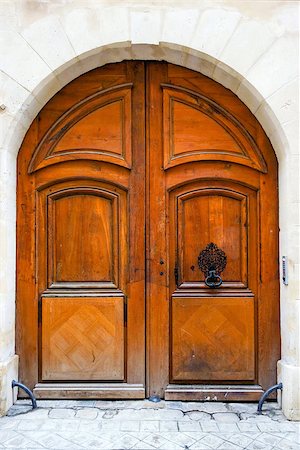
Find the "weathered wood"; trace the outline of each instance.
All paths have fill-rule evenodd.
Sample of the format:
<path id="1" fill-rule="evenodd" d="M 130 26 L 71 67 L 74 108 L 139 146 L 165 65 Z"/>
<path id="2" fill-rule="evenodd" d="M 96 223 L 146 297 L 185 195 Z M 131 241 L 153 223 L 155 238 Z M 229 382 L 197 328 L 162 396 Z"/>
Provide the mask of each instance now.
<path id="1" fill-rule="evenodd" d="M 145 390 L 143 385 L 122 383 L 76 383 L 37 383 L 33 391 L 36 398 L 51 399 L 56 399 L 58 398 L 65 399 L 141 399 L 145 398 Z"/>
<path id="2" fill-rule="evenodd" d="M 145 318 L 144 307 L 145 297 L 144 218 L 145 136 L 140 121 L 145 111 L 144 78 L 144 63 L 125 63 L 93 70 L 75 80 L 50 100 L 33 123 L 24 141 L 18 160 L 18 270 L 17 299 L 18 317 L 17 344 L 20 357 L 20 379 L 32 388 L 38 383 L 64 381 L 122 381 L 121 397 L 144 396 L 145 372 Z M 110 390 L 95 386 L 94 392 L 99 390 L 98 396 L 110 395 Z M 121 387 L 116 385 L 111 395 L 116 397 Z M 79 389 L 76 397 L 85 396 L 84 390 Z M 143 387 L 137 390 L 130 388 L 132 383 Z M 63 389 L 55 395 L 65 395 Z"/>
<path id="3" fill-rule="evenodd" d="M 257 400 L 263 390 L 276 383 L 276 364 L 280 354 L 279 321 L 277 161 L 269 141 L 258 122 L 243 103 L 229 90 L 199 73 L 163 62 L 134 61 L 108 65 L 85 74 L 69 84 L 51 99 L 31 125 L 18 156 L 17 221 L 17 351 L 20 356 L 20 380 L 35 390 L 39 397 L 100 398 L 140 398 L 144 395 L 157 395 L 170 399 L 206 399 L 214 396 L 220 400 Z M 83 360 L 90 364 L 91 347 L 97 359 L 105 355 L 105 367 L 81 375 L 65 363 L 66 351 L 54 364 L 55 322 L 59 318 L 62 328 L 75 313 L 77 331 L 58 333 L 60 348 L 66 338 L 76 355 L 76 336 L 94 307 L 99 313 L 105 302 L 111 302 L 111 311 L 103 318 L 80 344 Z M 219 289 L 209 289 L 204 282 L 205 276 L 198 267 L 198 254 L 212 241 L 227 255 L 227 265 L 222 274 L 223 283 Z M 107 325 L 114 331 L 110 359 L 101 343 L 94 348 L 90 344 Z M 176 285 L 174 268 L 178 268 Z M 77 311 L 82 304 L 82 317 Z"/>

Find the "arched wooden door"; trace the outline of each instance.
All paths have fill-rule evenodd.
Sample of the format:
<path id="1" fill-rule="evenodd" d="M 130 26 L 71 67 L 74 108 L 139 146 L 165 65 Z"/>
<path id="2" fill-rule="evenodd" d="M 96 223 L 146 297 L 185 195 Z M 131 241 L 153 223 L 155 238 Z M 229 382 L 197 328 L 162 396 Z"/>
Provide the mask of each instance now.
<path id="1" fill-rule="evenodd" d="M 18 265 L 17 269 L 18 349 L 20 356 L 20 380 L 31 387 L 39 397 L 100 398 L 141 398 L 152 395 L 173 399 L 257 400 L 263 389 L 276 382 L 276 363 L 279 358 L 277 174 L 277 162 L 269 142 L 259 124 L 247 108 L 230 91 L 198 73 L 166 63 L 147 62 L 123 62 L 94 70 L 76 79 L 50 100 L 35 120 L 26 136 L 18 157 Z"/>

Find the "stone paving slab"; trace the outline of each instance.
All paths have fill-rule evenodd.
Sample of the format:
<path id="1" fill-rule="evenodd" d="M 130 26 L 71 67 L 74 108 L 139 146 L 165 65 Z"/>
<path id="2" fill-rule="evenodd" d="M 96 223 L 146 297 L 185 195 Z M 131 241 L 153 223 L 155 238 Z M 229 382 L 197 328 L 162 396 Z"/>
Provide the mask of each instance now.
<path id="1" fill-rule="evenodd" d="M 299 423 L 288 421 L 283 415 L 277 403 L 267 403 L 262 415 L 256 414 L 257 404 L 182 402 L 161 401 L 155 404 L 148 401 L 37 401 L 38 408 L 32 411 L 28 400 L 19 400 L 9 411 L 7 416 L 0 419 L 0 448 L 21 449 L 81 449 L 117 450 L 134 449 L 141 450 L 154 449 L 177 450 L 242 450 L 300 450 Z"/>

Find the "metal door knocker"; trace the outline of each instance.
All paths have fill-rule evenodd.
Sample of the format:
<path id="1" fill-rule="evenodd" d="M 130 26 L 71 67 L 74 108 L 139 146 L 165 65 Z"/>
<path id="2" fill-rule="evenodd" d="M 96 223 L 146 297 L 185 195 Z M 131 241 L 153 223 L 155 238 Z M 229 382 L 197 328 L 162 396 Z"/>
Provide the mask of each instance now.
<path id="1" fill-rule="evenodd" d="M 208 287 L 212 288 L 216 288 L 220 287 L 223 281 L 220 275 L 224 270 L 226 266 L 227 262 L 227 258 L 224 251 L 220 249 L 217 245 L 212 242 L 207 245 L 205 249 L 201 251 L 198 257 L 198 265 L 200 269 L 206 276 L 205 283 Z"/>

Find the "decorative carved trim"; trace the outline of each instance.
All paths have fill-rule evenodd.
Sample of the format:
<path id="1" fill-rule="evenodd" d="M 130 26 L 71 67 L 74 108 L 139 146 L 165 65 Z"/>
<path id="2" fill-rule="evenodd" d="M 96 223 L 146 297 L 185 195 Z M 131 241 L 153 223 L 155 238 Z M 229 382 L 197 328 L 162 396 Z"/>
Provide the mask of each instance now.
<path id="1" fill-rule="evenodd" d="M 74 154 L 80 153 L 85 155 L 86 159 L 92 159 L 103 160 L 130 168 L 131 164 L 131 148 L 124 148 L 122 154 L 112 153 L 111 152 L 92 149 L 77 149 L 62 151 L 53 154 L 53 152 L 58 143 L 69 130 L 81 120 L 98 109 L 116 101 L 124 101 L 126 97 L 133 87 L 133 83 L 125 83 L 99 91 L 85 98 L 76 104 L 59 117 L 55 122 L 48 130 L 35 149 L 28 167 L 28 172 L 31 173 L 41 168 L 59 161 L 63 158 L 63 160 L 70 160 L 74 159 Z M 122 122 L 123 136 L 130 142 L 131 119 L 129 116 L 127 127 L 123 116 Z M 120 94 L 115 97 L 110 97 L 105 100 L 106 94 Z M 122 107 L 124 116 L 124 110 L 125 106 L 123 103 Z"/>
<path id="2" fill-rule="evenodd" d="M 234 162 L 251 167 L 264 173 L 267 173 L 267 166 L 258 146 L 254 139 L 243 125 L 230 113 L 217 103 L 204 95 L 183 87 L 165 83 L 161 83 L 162 90 L 169 96 L 168 111 L 164 112 L 165 140 L 165 169 L 175 165 L 196 160 L 222 160 Z M 213 120 L 226 131 L 241 150 L 241 154 L 231 152 L 227 149 L 201 149 L 174 155 L 171 147 L 172 139 L 172 133 L 171 122 L 166 126 L 166 121 L 171 121 L 172 102 L 177 101 L 198 110 Z M 187 99 L 182 97 L 187 94 L 194 103 L 188 102 Z M 167 91 L 171 89 L 174 93 L 178 92 L 178 98 Z M 231 129 L 228 125 L 231 125 Z"/>

